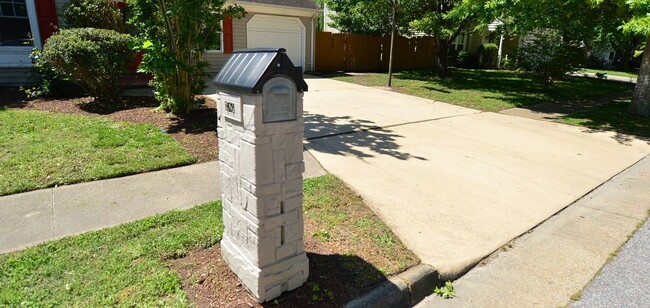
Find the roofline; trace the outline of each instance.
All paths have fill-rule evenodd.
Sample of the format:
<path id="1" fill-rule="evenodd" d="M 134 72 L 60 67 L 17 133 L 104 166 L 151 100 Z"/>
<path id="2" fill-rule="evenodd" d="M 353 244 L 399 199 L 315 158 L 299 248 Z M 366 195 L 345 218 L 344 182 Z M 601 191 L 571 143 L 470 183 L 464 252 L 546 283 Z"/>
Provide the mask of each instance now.
<path id="1" fill-rule="evenodd" d="M 263 3 L 253 2 L 241 0 L 227 0 L 226 2 L 240 5 L 246 9 L 246 7 L 256 8 L 254 7 L 263 8 L 273 10 L 299 11 L 310 14 L 300 14 L 300 16 L 305 17 L 312 17 L 323 11 L 320 9 L 313 9 L 301 7 L 288 6 L 284 5 L 269 4 Z"/>

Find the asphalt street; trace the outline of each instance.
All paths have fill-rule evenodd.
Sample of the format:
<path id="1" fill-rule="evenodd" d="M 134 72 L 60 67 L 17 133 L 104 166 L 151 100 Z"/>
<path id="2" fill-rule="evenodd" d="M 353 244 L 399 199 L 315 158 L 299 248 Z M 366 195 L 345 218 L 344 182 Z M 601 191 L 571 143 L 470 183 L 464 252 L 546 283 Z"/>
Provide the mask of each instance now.
<path id="1" fill-rule="evenodd" d="M 570 307 L 648 307 L 650 303 L 650 223 L 647 221 L 623 247 L 614 260 L 605 266 L 601 272 L 585 289 L 580 300 L 572 304 Z"/>

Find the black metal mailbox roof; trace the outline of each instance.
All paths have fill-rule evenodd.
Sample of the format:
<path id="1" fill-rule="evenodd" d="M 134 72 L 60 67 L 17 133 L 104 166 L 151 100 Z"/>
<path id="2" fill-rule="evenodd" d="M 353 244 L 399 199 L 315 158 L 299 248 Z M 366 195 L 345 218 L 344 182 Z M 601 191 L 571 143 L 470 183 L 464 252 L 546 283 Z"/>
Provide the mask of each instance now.
<path id="1" fill-rule="evenodd" d="M 247 49 L 235 51 L 213 81 L 217 88 L 230 90 L 240 92 L 257 94 L 261 93 L 263 85 L 271 78 L 278 75 L 282 75 L 292 79 L 295 83 L 299 92 L 307 91 L 308 87 L 302 76 L 286 54 L 285 48 L 273 48 L 271 49 Z"/>

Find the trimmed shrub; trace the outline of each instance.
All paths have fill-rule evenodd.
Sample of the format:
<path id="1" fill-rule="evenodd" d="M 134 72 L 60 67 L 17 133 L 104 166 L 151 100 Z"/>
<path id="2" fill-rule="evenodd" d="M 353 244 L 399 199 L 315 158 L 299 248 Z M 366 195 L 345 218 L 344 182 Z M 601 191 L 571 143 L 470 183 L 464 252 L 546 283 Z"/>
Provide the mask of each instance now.
<path id="1" fill-rule="evenodd" d="M 471 54 L 466 51 L 460 51 L 458 54 L 457 58 L 458 66 L 462 68 L 475 69 L 479 68 L 480 66 L 479 55 L 475 53 L 471 53 Z"/>
<path id="2" fill-rule="evenodd" d="M 65 6 L 64 15 L 64 21 L 67 28 L 93 28 L 113 30 L 122 33 L 125 31 L 123 18 L 122 14 L 116 5 L 112 0 L 72 0 Z"/>
<path id="3" fill-rule="evenodd" d="M 90 28 L 77 28 L 73 29 L 62 30 L 48 39 L 43 49 L 44 60 L 50 63 L 59 73 L 73 77 L 88 91 L 90 95 L 99 98 L 111 97 L 118 93 L 117 81 L 126 70 L 133 57 L 133 52 L 129 46 L 132 40 L 131 36 L 110 30 Z"/>
<path id="4" fill-rule="evenodd" d="M 30 56 L 33 67 L 32 73 L 30 78 L 33 84 L 30 88 L 20 88 L 24 91 L 28 98 L 34 98 L 44 96 L 56 96 L 61 94 L 69 80 L 67 76 L 61 74 L 53 68 L 51 64 L 44 59 L 40 50 L 34 48 Z"/>
<path id="5" fill-rule="evenodd" d="M 483 67 L 495 67 L 498 53 L 498 46 L 493 43 L 485 43 L 478 47 L 478 52 L 480 56 L 481 62 Z"/>
<path id="6" fill-rule="evenodd" d="M 536 77 L 551 84 L 553 80 L 565 78 L 569 72 L 574 72 L 586 58 L 582 49 L 578 47 L 578 43 L 564 41 L 561 36 L 551 31 L 548 31 L 536 34 L 536 38 L 530 43 L 526 44 L 519 49 L 517 61 L 520 68 L 531 73 Z"/>

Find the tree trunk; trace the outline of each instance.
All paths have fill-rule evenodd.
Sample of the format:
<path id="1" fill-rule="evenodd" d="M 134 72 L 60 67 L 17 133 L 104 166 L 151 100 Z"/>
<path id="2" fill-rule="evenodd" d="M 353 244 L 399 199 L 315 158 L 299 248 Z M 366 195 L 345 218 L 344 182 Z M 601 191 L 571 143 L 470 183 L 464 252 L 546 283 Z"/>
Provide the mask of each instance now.
<path id="1" fill-rule="evenodd" d="M 650 35 L 648 35 L 646 44 L 638 77 L 637 82 L 632 99 L 632 102 L 628 110 L 629 112 L 643 116 L 650 117 Z"/>
<path id="2" fill-rule="evenodd" d="M 446 77 L 450 76 L 450 73 L 448 65 L 448 60 L 449 44 L 446 39 L 436 39 L 436 48 L 437 50 L 436 55 L 437 61 L 436 65 L 437 73 L 440 77 Z"/>

